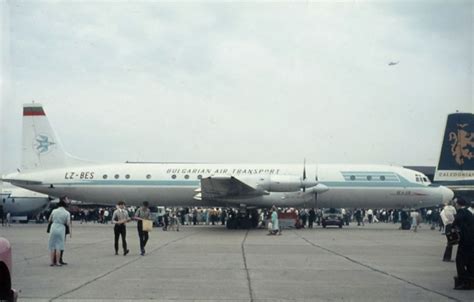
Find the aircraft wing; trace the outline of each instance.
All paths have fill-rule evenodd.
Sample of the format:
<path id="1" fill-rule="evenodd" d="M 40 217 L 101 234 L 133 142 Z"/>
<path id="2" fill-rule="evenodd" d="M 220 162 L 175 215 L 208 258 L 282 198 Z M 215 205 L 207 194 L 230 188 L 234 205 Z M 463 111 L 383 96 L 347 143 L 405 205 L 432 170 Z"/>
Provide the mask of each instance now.
<path id="1" fill-rule="evenodd" d="M 200 193 L 194 198 L 200 199 L 204 199 L 209 200 L 225 198 L 238 198 L 253 197 L 262 195 L 266 194 L 265 191 L 259 190 L 244 182 L 232 176 L 220 176 L 216 177 L 210 177 L 201 179 L 201 184 Z"/>
<path id="2" fill-rule="evenodd" d="M 12 183 L 10 184 L 16 185 L 20 185 L 18 186 L 25 185 L 41 185 L 42 183 L 41 181 L 29 180 L 14 179 L 2 178 L 2 181 Z"/>

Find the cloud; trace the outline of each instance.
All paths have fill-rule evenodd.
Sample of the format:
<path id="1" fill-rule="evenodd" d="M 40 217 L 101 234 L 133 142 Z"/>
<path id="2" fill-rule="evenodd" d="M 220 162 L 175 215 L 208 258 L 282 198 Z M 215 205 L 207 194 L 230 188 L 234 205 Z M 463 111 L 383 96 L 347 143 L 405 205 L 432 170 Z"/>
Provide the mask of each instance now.
<path id="1" fill-rule="evenodd" d="M 8 127 L 4 133 L 11 145 L 3 148 L 8 169 L 16 168 L 18 160 L 21 103 L 34 99 L 43 103 L 65 146 L 71 153 L 97 160 L 121 161 L 132 159 L 167 161 L 274 162 L 299 162 L 305 157 L 315 162 L 366 162 L 412 164 L 435 164 L 445 115 L 455 110 L 472 110 L 472 19 L 468 13 L 469 3 L 455 2 L 442 5 L 358 2 L 344 3 L 177 3 L 155 2 L 28 2 L 10 3 L 10 58 L 12 89 L 8 97 L 11 101 L 4 114 Z M 393 60 L 401 62 L 391 68 L 386 64 Z M 440 17 L 445 25 L 434 24 Z M 403 152 L 411 145 L 414 152 Z M 431 117 L 422 123 L 422 117 Z"/>

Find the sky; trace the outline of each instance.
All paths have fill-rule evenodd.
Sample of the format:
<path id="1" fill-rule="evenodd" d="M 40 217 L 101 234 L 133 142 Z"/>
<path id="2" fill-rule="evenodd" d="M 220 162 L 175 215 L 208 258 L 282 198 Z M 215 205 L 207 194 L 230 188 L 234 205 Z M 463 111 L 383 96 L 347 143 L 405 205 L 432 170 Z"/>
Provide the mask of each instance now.
<path id="1" fill-rule="evenodd" d="M 474 76 L 473 61 L 474 1 L 391 1 L 247 2 L 69 1 L 18 1 L 0 0 L 1 34 L 0 173 L 12 172 L 20 166 L 22 104 L 34 101 L 42 104 L 65 149 L 75 156 L 99 162 L 148 161 L 171 162 L 266 163 L 345 163 L 412 165 L 437 165 L 447 114 L 457 111 L 474 112 Z M 400 62 L 389 67 L 389 62 Z"/>

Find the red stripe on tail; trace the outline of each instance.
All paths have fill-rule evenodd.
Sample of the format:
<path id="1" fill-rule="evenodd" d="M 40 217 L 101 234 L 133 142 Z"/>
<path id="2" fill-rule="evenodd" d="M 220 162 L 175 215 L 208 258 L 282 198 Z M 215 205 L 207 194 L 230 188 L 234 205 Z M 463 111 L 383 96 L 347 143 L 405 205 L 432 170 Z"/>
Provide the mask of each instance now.
<path id="1" fill-rule="evenodd" d="M 42 107 L 25 107 L 23 111 L 23 116 L 45 116 L 45 115 L 44 111 Z"/>

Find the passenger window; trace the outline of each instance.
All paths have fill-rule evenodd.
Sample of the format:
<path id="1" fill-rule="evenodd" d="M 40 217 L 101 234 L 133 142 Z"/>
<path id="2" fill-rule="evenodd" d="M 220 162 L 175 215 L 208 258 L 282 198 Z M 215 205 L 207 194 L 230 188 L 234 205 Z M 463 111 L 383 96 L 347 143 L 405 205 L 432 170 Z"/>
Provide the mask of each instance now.
<path id="1" fill-rule="evenodd" d="M 198 175 L 197 178 L 197 179 L 201 180 L 199 179 L 202 179 L 202 175 Z"/>
<path id="2" fill-rule="evenodd" d="M 176 175 L 174 173 L 171 177 L 172 179 L 176 179 Z"/>
<path id="3" fill-rule="evenodd" d="M 384 181 L 385 180 L 385 176 L 381 175 L 383 176 L 380 176 L 380 180 Z"/>
<path id="4" fill-rule="evenodd" d="M 107 179 L 108 177 L 107 173 L 106 175 L 105 173 L 103 176 L 103 179 Z"/>
<path id="5" fill-rule="evenodd" d="M 150 173 L 149 175 L 148 173 L 146 176 L 147 179 L 150 179 L 151 177 Z"/>
<path id="6" fill-rule="evenodd" d="M 370 176 L 367 176 L 367 180 L 369 181 L 372 180 L 372 176 L 368 175 Z"/>
<path id="7" fill-rule="evenodd" d="M 126 177 L 124 178 L 129 179 L 130 177 L 130 175 L 128 174 L 124 176 Z"/>
<path id="8" fill-rule="evenodd" d="M 185 179 L 189 179 L 189 175 L 186 174 L 184 177 Z"/>
<path id="9" fill-rule="evenodd" d="M 355 180 L 355 176 L 353 175 L 351 175 L 350 178 L 350 180 L 354 181 Z"/>
<path id="10" fill-rule="evenodd" d="M 116 180 L 117 179 L 119 178 L 119 174 L 117 174 L 114 176 Z"/>

